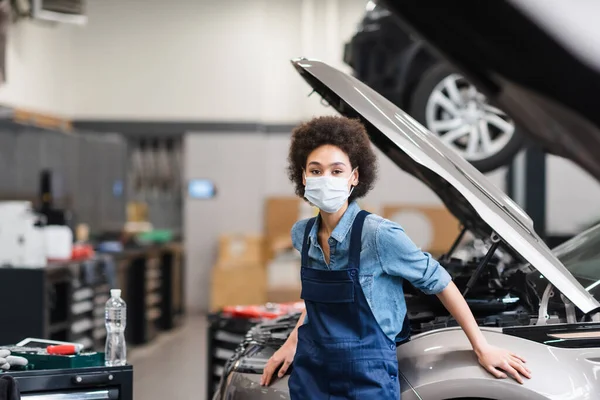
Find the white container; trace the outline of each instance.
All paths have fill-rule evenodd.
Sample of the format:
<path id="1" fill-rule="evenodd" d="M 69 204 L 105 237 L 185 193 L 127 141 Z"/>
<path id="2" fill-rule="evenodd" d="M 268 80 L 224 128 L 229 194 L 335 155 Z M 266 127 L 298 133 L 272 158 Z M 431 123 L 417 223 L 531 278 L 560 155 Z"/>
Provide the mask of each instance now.
<path id="1" fill-rule="evenodd" d="M 32 204 L 28 201 L 7 201 L 3 202 L 0 202 L 0 224 L 10 221 L 19 220 L 24 216 L 30 214 L 32 209 Z"/>
<path id="2" fill-rule="evenodd" d="M 31 208 L 31 203 L 27 201 L 12 201 L 8 202 L 0 202 L 0 265 L 7 265 L 16 267 L 35 268 L 45 267 L 46 263 L 45 242 L 42 229 L 34 226 L 40 217 L 33 212 Z"/>
<path id="3" fill-rule="evenodd" d="M 31 226 L 27 228 L 25 238 L 26 236 L 25 252 L 21 266 L 25 268 L 44 268 L 47 264 L 47 258 L 44 232 L 42 227 Z"/>
<path id="4" fill-rule="evenodd" d="M 46 253 L 47 258 L 51 260 L 68 260 L 72 258 L 73 236 L 72 232 L 68 226 L 50 225 L 43 228 L 45 241 Z"/>

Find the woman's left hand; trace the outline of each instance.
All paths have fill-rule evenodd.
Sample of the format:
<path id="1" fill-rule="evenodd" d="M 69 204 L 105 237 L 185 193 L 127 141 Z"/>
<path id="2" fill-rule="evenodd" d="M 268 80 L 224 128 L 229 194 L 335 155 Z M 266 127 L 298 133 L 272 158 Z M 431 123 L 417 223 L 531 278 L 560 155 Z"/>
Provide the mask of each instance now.
<path id="1" fill-rule="evenodd" d="M 482 366 L 497 378 L 506 378 L 507 374 L 511 376 L 521 384 L 523 384 L 523 376 L 529 379 L 531 378 L 531 373 L 529 369 L 525 367 L 525 359 L 507 350 L 486 344 L 484 347 L 476 350 L 479 362 Z"/>

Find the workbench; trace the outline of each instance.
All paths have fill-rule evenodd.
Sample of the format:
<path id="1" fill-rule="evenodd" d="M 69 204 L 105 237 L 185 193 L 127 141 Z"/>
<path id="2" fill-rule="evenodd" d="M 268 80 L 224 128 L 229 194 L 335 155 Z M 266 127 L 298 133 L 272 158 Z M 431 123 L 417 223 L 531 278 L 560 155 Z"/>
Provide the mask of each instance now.
<path id="1" fill-rule="evenodd" d="M 72 369 L 57 369 L 21 371 L 15 372 L 9 371 L 2 373 L 11 376 L 17 381 L 21 394 L 21 399 L 35 400 L 133 400 L 133 366 L 127 365 L 116 367 L 99 367 Z"/>
<path id="2" fill-rule="evenodd" d="M 149 343 L 159 332 L 169 330 L 180 323 L 184 312 L 183 299 L 184 260 L 182 246 L 178 243 L 167 244 L 128 249 L 122 252 L 99 254 L 91 260 L 50 263 L 46 268 L 33 269 L 23 268 L 0 268 L 0 280 L 2 287 L 0 294 L 0 345 L 10 345 L 28 337 L 82 343 L 85 350 L 103 351 L 105 341 L 104 308 L 111 288 L 120 288 L 127 305 L 127 325 L 125 333 L 128 346 Z"/>

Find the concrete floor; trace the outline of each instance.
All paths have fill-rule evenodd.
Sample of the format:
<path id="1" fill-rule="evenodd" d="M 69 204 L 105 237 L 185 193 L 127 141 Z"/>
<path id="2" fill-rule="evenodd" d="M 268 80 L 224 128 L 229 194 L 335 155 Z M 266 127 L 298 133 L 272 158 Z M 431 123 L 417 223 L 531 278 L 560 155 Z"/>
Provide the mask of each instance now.
<path id="1" fill-rule="evenodd" d="M 134 400 L 163 400 L 167 399 L 186 400 L 200 400 L 206 398 L 206 338 L 207 322 L 205 316 L 198 315 L 196 316 L 189 316 L 181 327 L 171 332 L 162 334 L 152 343 L 147 346 L 132 349 L 128 358 L 134 369 Z"/>

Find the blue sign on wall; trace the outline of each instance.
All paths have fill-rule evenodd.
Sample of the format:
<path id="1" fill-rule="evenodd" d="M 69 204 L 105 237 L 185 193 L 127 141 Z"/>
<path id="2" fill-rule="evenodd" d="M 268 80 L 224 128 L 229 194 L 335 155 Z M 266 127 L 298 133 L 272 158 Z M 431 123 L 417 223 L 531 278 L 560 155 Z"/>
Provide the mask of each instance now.
<path id="1" fill-rule="evenodd" d="M 123 181 L 121 180 L 115 180 L 113 184 L 113 195 L 118 198 L 119 196 L 120 198 L 123 194 L 124 188 Z"/>
<path id="2" fill-rule="evenodd" d="M 213 181 L 206 179 L 194 179 L 189 181 L 188 186 L 188 194 L 190 198 L 199 199 L 207 199 L 215 197 L 216 193 L 216 188 Z"/>

